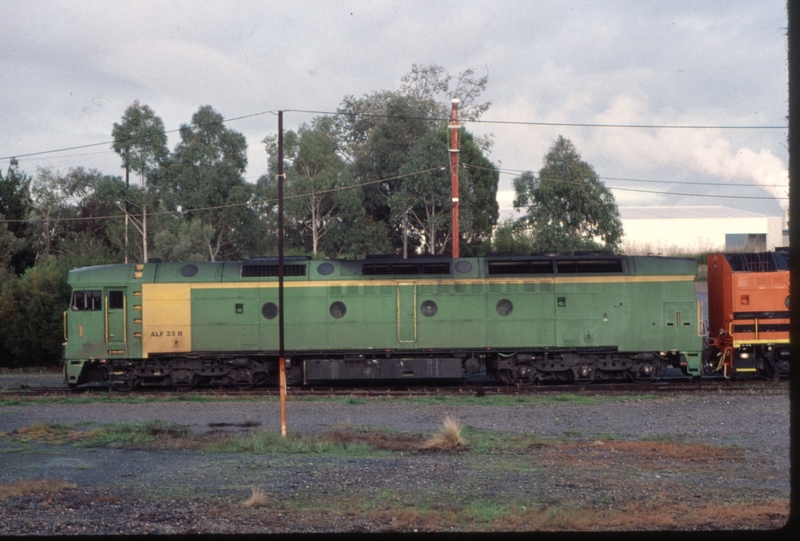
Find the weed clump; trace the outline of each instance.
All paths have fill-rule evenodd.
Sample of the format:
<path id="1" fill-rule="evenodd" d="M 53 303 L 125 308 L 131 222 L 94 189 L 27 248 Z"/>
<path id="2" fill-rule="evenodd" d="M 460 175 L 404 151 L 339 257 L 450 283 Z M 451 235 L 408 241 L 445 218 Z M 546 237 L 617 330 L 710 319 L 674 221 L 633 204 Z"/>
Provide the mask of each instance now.
<path id="1" fill-rule="evenodd" d="M 429 450 L 448 451 L 457 449 L 457 448 L 466 446 L 466 441 L 461 434 L 462 426 L 454 419 L 448 415 L 443 418 L 443 427 L 429 439 L 422 444 L 420 448 L 424 450 Z"/>
<path id="2" fill-rule="evenodd" d="M 250 498 L 240 504 L 244 507 L 249 507 L 254 508 L 263 507 L 268 505 L 269 501 L 266 494 L 263 490 L 252 487 L 252 494 Z"/>

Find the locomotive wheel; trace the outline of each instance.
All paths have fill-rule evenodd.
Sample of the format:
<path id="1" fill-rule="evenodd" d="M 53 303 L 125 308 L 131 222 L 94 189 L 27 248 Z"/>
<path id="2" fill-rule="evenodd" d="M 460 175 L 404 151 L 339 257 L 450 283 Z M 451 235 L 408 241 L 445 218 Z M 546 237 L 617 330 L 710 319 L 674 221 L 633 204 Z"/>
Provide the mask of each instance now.
<path id="1" fill-rule="evenodd" d="M 577 384 L 588 384 L 594 382 L 596 377 L 597 371 L 592 369 L 588 371 L 586 376 L 582 377 L 576 376 L 575 372 L 571 368 L 565 371 L 567 378 L 570 383 Z"/>
<path id="2" fill-rule="evenodd" d="M 233 385 L 236 388 L 242 390 L 247 390 L 261 385 L 267 381 L 268 377 L 266 373 L 260 372 L 253 375 L 253 380 L 249 382 L 234 382 Z"/>
<path id="3" fill-rule="evenodd" d="M 763 368 L 759 370 L 759 374 L 762 378 L 773 381 L 778 381 L 779 377 L 778 371 L 773 363 L 770 359 L 763 359 Z"/>
<path id="4" fill-rule="evenodd" d="M 504 369 L 498 371 L 498 376 L 501 381 L 506 385 L 512 385 L 516 384 L 516 381 L 512 374 L 511 370 Z"/>
<path id="5" fill-rule="evenodd" d="M 177 390 L 183 392 L 192 390 L 197 387 L 199 381 L 199 377 L 194 373 L 189 380 L 178 383 L 173 383 L 173 387 Z"/>
<path id="6" fill-rule="evenodd" d="M 189 391 L 193 389 L 198 385 L 200 378 L 196 373 L 192 373 L 185 369 L 179 369 L 174 371 L 171 377 L 173 388 L 179 391 Z M 176 376 L 180 376 L 180 378 L 176 378 Z"/>
<path id="7" fill-rule="evenodd" d="M 641 384 L 646 384 L 658 381 L 657 377 L 658 373 L 658 367 L 648 363 L 645 363 L 641 365 L 636 365 L 626 372 L 627 374 L 633 382 Z"/>
<path id="8" fill-rule="evenodd" d="M 263 373 L 255 373 L 251 374 L 247 369 L 236 369 L 229 374 L 233 386 L 238 389 L 243 390 L 250 389 L 264 382 L 265 376 Z"/>

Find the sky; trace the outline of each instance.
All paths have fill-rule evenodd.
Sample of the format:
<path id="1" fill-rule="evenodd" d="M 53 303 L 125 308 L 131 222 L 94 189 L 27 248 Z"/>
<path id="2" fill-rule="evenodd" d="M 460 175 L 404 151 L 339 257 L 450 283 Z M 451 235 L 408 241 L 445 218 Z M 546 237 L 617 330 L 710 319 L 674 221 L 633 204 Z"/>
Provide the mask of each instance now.
<path id="1" fill-rule="evenodd" d="M 380 90 L 396 90 L 413 65 L 438 64 L 454 75 L 469 69 L 490 80 L 481 100 L 492 102 L 481 123 L 466 123 L 466 129 L 477 135 L 491 135 L 494 142 L 489 158 L 502 169 L 498 194 L 502 220 L 514 216 L 512 179 L 526 169 L 537 173 L 549 148 L 560 134 L 568 138 L 611 190 L 620 206 L 727 206 L 780 217 L 787 206 L 788 77 L 785 2 L 776 0 L 753 2 L 708 0 L 632 1 L 468 0 L 231 1 L 0 1 L 0 161 L 4 175 L 12 156 L 17 156 L 22 170 L 34 177 L 40 167 L 62 172 L 80 166 L 122 176 L 121 160 L 110 147 L 112 127 L 136 99 L 152 108 L 170 131 L 188 123 L 200 106 L 209 105 L 226 118 L 249 116 L 226 124 L 246 137 L 248 144 L 247 180 L 253 182 L 267 170 L 263 137 L 277 133 L 277 110 L 335 111 L 347 95 L 359 97 Z M 296 129 L 316 115 L 289 111 L 284 114 L 284 129 Z M 169 133 L 170 150 L 178 143 L 178 133 Z M 611 127 L 607 125 L 682 127 Z"/>

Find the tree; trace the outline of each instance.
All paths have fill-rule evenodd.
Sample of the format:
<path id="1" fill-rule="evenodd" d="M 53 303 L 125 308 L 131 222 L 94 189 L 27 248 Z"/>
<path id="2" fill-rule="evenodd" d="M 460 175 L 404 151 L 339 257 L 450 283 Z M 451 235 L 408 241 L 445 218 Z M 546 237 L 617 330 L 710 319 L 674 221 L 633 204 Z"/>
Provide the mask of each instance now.
<path id="1" fill-rule="evenodd" d="M 118 218 L 125 205 L 127 199 L 138 201 L 143 199 L 142 188 L 135 186 L 127 189 L 120 177 L 104 175 L 96 169 L 71 168 L 61 181 L 61 188 L 69 207 L 69 216 L 77 219 L 67 223 L 70 234 L 65 237 L 73 244 L 97 247 L 101 252 L 112 257 L 113 262 L 123 261 L 129 244 L 126 240 L 125 222 Z M 136 241 L 130 243 L 139 251 L 143 250 L 143 238 L 136 247 Z M 63 246 L 57 255 L 61 260 L 66 254 L 67 248 Z"/>
<path id="2" fill-rule="evenodd" d="M 155 181 L 157 172 L 168 156 L 167 139 L 163 123 L 147 105 L 141 105 L 138 100 L 126 109 L 121 123 L 114 123 L 112 134 L 114 141 L 112 148 L 122 157 L 123 165 L 126 170 L 126 199 L 125 203 L 126 223 L 125 235 L 127 248 L 127 225 L 129 214 L 127 191 L 129 185 L 128 174 L 131 170 L 139 173 L 142 190 L 138 206 L 141 218 L 133 220 L 142 237 L 142 261 L 148 261 L 147 211 L 150 200 L 148 196 L 148 185 Z M 127 249 L 125 260 L 127 261 Z"/>
<path id="3" fill-rule="evenodd" d="M 243 175 L 247 164 L 246 150 L 248 145 L 243 135 L 224 126 L 224 117 L 209 106 L 202 106 L 193 116 L 191 125 L 182 125 L 180 129 L 181 139 L 171 157 L 160 187 L 166 206 L 171 210 L 180 211 L 187 220 L 199 220 L 210 233 L 206 246 L 207 258 L 212 261 L 241 257 L 247 250 L 243 244 L 247 230 L 254 226 L 256 218 L 249 206 L 253 198 L 253 187 L 245 182 Z"/>
<path id="4" fill-rule="evenodd" d="M 394 249 L 406 253 L 414 252 L 422 241 L 421 237 L 409 233 L 396 218 L 398 201 L 396 197 L 394 216 L 389 201 L 405 181 L 396 177 L 408 159 L 413 148 L 428 134 L 442 130 L 447 126 L 452 97 L 461 99 L 460 116 L 467 119 L 478 119 L 488 108 L 491 103 L 478 101 L 488 82 L 488 75 L 477 79 L 473 70 L 467 70 L 454 77 L 437 65 L 414 65 L 410 72 L 401 79 L 402 83 L 398 91 L 377 91 L 359 98 L 347 95 L 338 110 L 339 114 L 333 122 L 331 129 L 339 143 L 337 150 L 352 167 L 357 182 L 364 184 L 365 208 L 366 212 L 373 224 L 389 223 L 387 230 Z M 477 142 L 470 137 L 472 146 L 481 153 L 487 151 L 491 145 L 488 139 Z M 477 245 L 488 241 L 491 232 L 481 232 Z M 496 212 L 488 212 L 490 223 L 496 222 Z M 446 166 L 449 162 L 445 148 L 444 161 L 439 165 Z M 450 86 L 455 79 L 455 87 Z"/>
<path id="5" fill-rule="evenodd" d="M 514 179 L 515 194 L 514 209 L 526 208 L 526 215 L 520 219 L 531 231 L 536 251 L 565 251 L 603 249 L 613 250 L 618 248 L 623 232 L 618 209 L 613 195 L 600 180 L 591 165 L 581 159 L 580 155 L 570 140 L 559 136 L 544 158 L 544 165 L 537 178 L 529 171 Z"/>
<path id="6" fill-rule="evenodd" d="M 499 224 L 495 230 L 491 248 L 491 252 L 504 253 L 522 253 L 526 254 L 534 251 L 534 247 L 533 240 L 522 222 L 514 220 L 508 220 Z"/>
<path id="7" fill-rule="evenodd" d="M 30 193 L 30 177 L 19 170 L 18 161 L 12 157 L 5 179 L 0 171 L 0 218 L 4 221 L 3 225 L 13 236 L 15 240 L 1 241 L 10 252 L 8 256 L 9 264 L 16 274 L 22 274 L 24 270 L 34 264 L 36 257 L 36 252 L 32 249 L 30 239 L 32 233 L 28 220 L 32 205 Z"/>
<path id="8" fill-rule="evenodd" d="M 118 219 L 125 200 L 125 187 L 120 178 L 104 175 L 96 170 L 89 170 L 78 167 L 70 169 L 65 176 L 49 169 L 39 169 L 30 187 L 33 203 L 31 215 L 33 223 L 32 229 L 37 232 L 34 245 L 37 249 L 37 257 L 52 255 L 61 258 L 70 245 L 103 246 L 103 253 L 114 254 L 114 260 L 120 261 L 125 251 L 123 222 Z M 134 186 L 129 195 L 135 198 L 140 189 Z"/>
<path id="9" fill-rule="evenodd" d="M 0 322 L 6 331 L 0 335 L 4 343 L 0 347 L 0 351 L 4 350 L 2 364 L 6 366 L 56 365 L 62 351 L 63 331 L 62 315 L 69 305 L 70 290 L 66 280 L 67 272 L 51 257 L 44 257 L 17 279 L 7 282 L 0 293 Z"/>
<path id="10" fill-rule="evenodd" d="M 353 178 L 342 159 L 336 155 L 336 141 L 323 131 L 300 127 L 296 155 L 290 169 L 286 180 L 287 188 L 286 210 L 290 220 L 307 233 L 310 238 L 312 256 L 317 257 L 321 239 L 346 218 L 355 218 L 364 214 L 363 203 L 363 194 L 361 188 L 353 186 Z"/>
<path id="11" fill-rule="evenodd" d="M 492 234 L 499 216 L 499 206 L 497 202 L 497 192 L 500 174 L 498 169 L 486 156 L 485 148 L 476 141 L 471 133 L 462 128 L 460 136 L 460 149 L 459 162 L 461 166 L 459 173 L 460 221 L 460 250 L 462 257 L 483 255 L 491 249 Z"/>
<path id="12" fill-rule="evenodd" d="M 419 141 L 410 152 L 399 173 L 405 176 L 399 186 L 387 199 L 392 212 L 392 221 L 401 233 L 404 259 L 408 257 L 409 240 L 414 239 L 423 250 L 431 254 L 442 254 L 451 235 L 451 190 L 450 175 L 444 166 L 449 160 L 448 149 L 436 132 L 430 132 Z"/>
<path id="13" fill-rule="evenodd" d="M 171 227 L 164 227 L 154 236 L 154 256 L 164 261 L 202 261 L 208 259 L 208 247 L 214 232 L 212 228 L 199 220 L 187 220 L 179 218 L 171 222 Z"/>
<path id="14" fill-rule="evenodd" d="M 63 188 L 63 179 L 51 170 L 47 168 L 38 168 L 36 177 L 31 184 L 31 190 L 33 205 L 32 216 L 35 221 L 36 228 L 40 230 L 39 241 L 40 247 L 38 251 L 41 255 L 50 255 L 55 236 L 63 229 L 64 222 L 58 219 L 65 217 L 67 205 Z"/>
<path id="15" fill-rule="evenodd" d="M 454 77 L 447 73 L 446 69 L 435 64 L 425 65 L 412 64 L 411 71 L 401 78 L 400 94 L 414 98 L 421 102 L 430 104 L 430 116 L 437 116 L 442 119 L 449 119 L 450 101 L 454 98 L 459 99 L 459 116 L 465 120 L 476 120 L 489 109 L 491 102 L 478 103 L 478 99 L 485 89 L 488 83 L 488 74 L 476 79 L 474 70 L 470 68 L 460 73 L 455 78 L 455 87 L 450 91 L 450 84 Z"/>

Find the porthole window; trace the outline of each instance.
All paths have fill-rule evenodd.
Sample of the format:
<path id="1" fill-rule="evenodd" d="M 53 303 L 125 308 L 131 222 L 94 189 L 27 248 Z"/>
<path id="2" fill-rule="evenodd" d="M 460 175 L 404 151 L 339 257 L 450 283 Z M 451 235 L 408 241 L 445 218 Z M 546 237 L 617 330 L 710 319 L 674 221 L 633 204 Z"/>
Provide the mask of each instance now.
<path id="1" fill-rule="evenodd" d="M 339 301 L 334 301 L 330 306 L 329 312 L 331 316 L 337 319 L 344 317 L 346 313 L 346 306 L 343 302 Z"/>
<path id="2" fill-rule="evenodd" d="M 456 270 L 461 273 L 467 273 L 471 271 L 472 269 L 472 264 L 468 261 L 458 261 L 455 266 Z"/>
<path id="3" fill-rule="evenodd" d="M 330 275 L 334 270 L 334 266 L 330 263 L 323 263 L 318 266 L 317 271 L 320 275 Z"/>
<path id="4" fill-rule="evenodd" d="M 263 317 L 270 320 L 275 318 L 278 314 L 278 308 L 276 304 L 272 302 L 266 302 L 262 307 L 262 313 Z"/>
<path id="5" fill-rule="evenodd" d="M 507 316 L 511 314 L 513 310 L 513 304 L 510 300 L 506 299 L 500 299 L 496 305 L 496 309 L 499 315 L 503 316 Z"/>
<path id="6" fill-rule="evenodd" d="M 785 299 L 785 305 L 788 310 L 790 307 L 790 296 L 787 296 Z"/>
<path id="7" fill-rule="evenodd" d="M 183 266 L 181 270 L 181 274 L 185 277 L 191 277 L 197 274 L 198 270 L 197 266 L 193 264 L 188 264 Z"/>
<path id="8" fill-rule="evenodd" d="M 421 305 L 420 310 L 422 314 L 427 317 L 431 317 L 435 315 L 438 310 L 438 306 L 434 301 L 430 300 L 425 300 Z"/>

